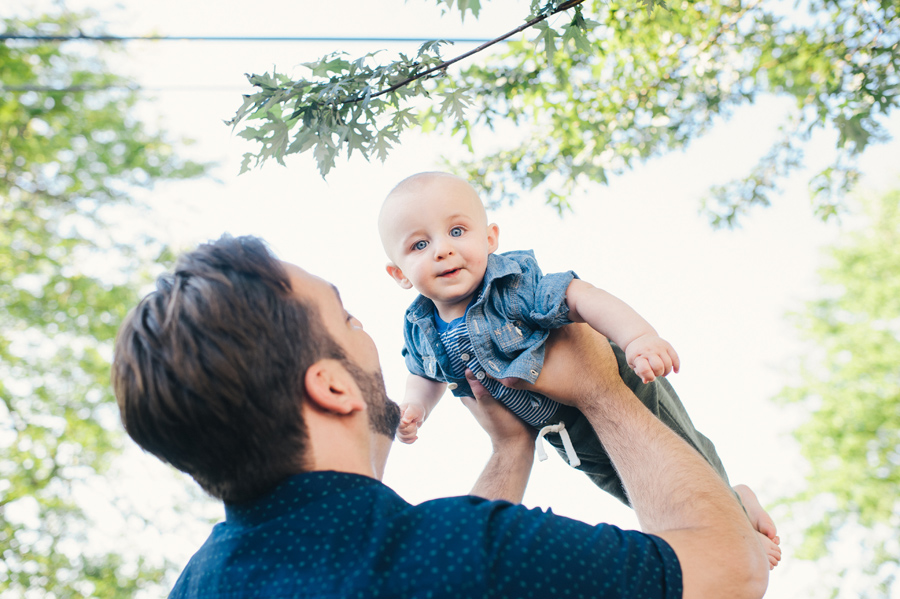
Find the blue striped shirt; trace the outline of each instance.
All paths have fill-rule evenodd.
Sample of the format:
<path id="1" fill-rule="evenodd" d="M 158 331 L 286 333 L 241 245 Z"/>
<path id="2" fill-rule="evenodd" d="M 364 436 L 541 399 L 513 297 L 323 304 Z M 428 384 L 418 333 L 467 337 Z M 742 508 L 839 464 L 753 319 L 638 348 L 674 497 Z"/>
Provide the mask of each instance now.
<path id="1" fill-rule="evenodd" d="M 539 428 L 547 424 L 557 424 L 551 421 L 557 411 L 560 404 L 543 395 L 531 391 L 512 389 L 487 376 L 477 358 L 470 340 L 464 316 L 447 323 L 441 319 L 435 310 L 434 318 L 436 327 L 449 360 L 453 376 L 463 380 L 466 368 L 471 370 L 491 395 L 529 425 Z"/>

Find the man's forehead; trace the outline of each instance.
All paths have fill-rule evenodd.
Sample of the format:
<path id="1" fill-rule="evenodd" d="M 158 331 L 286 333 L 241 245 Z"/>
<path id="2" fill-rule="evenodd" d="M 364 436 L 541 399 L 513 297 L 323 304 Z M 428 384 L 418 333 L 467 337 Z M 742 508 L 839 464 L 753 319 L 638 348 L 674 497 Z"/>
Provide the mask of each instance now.
<path id="1" fill-rule="evenodd" d="M 282 263 L 288 274 L 291 281 L 292 292 L 299 297 L 313 299 L 317 301 L 327 300 L 331 298 L 341 302 L 340 294 L 336 286 L 320 277 L 314 275 L 294 264 L 287 262 Z"/>

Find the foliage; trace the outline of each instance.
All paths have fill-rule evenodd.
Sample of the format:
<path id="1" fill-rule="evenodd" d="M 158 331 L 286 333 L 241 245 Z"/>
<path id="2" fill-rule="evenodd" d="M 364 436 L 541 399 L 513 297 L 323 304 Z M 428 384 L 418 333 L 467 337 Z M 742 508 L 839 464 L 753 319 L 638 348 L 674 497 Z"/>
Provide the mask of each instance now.
<path id="1" fill-rule="evenodd" d="M 439 47 L 447 41 L 435 40 L 422 45 L 415 56 L 400 55 L 399 60 L 383 65 L 373 65 L 374 52 L 353 61 L 346 60 L 344 52 L 333 53 L 317 61 L 302 64 L 311 71 L 312 79 L 293 80 L 278 73 L 248 76 L 249 82 L 261 91 L 245 96 L 243 104 L 229 124 L 235 126 L 243 120 L 263 119 L 260 127 L 247 126 L 238 135 L 262 144 L 259 154 L 246 153 L 240 170 L 244 173 L 255 156 L 257 166 L 272 157 L 282 165 L 284 155 L 312 150 L 323 177 L 330 171 L 340 150 L 345 147 L 348 157 L 358 150 L 367 158 L 373 154 L 383 161 L 402 130 L 417 121 L 412 109 L 406 106 L 411 98 L 431 93 L 424 85 L 428 80 L 444 75 L 448 66 L 478 51 L 468 53 L 449 61 L 442 60 Z M 465 118 L 465 109 L 471 101 L 463 88 L 452 88 L 440 93 L 441 109 L 461 121 Z M 540 23 L 553 14 L 579 4 L 585 0 L 567 0 L 563 2 L 548 2 L 544 7 L 532 4 L 532 18 L 515 32 Z M 464 0 L 456 4 L 463 15 L 469 9 L 477 18 L 480 2 Z M 290 130 L 299 125 L 299 129 L 290 144 Z M 491 46 L 498 39 L 479 48 Z M 451 8 L 453 0 L 446 0 Z"/>
<path id="2" fill-rule="evenodd" d="M 788 501 L 806 513 L 815 512 L 815 521 L 806 531 L 801 557 L 818 559 L 840 548 L 842 529 L 855 528 L 863 534 L 862 559 L 880 597 L 897 597 L 896 577 L 900 571 L 900 462 L 900 228 L 900 189 L 865 203 L 867 222 L 831 252 L 831 264 L 820 275 L 829 292 L 824 299 L 810 303 L 798 322 L 811 348 L 805 362 L 802 384 L 783 390 L 781 400 L 799 404 L 810 411 L 809 419 L 794 432 L 811 467 L 805 490 Z"/>
<path id="3" fill-rule="evenodd" d="M 263 123 L 240 134 L 261 144 L 260 152 L 246 156 L 244 167 L 295 152 L 314 151 L 324 177 L 341 150 L 383 157 L 404 128 L 417 125 L 427 130 L 440 126 L 458 132 L 473 151 L 472 159 L 458 166 L 496 201 L 513 199 L 519 189 L 544 189 L 549 202 L 561 210 L 568 207 L 567 197 L 583 181 L 606 182 L 638 161 L 687 144 L 740 105 L 751 103 L 761 92 L 793 97 L 796 109 L 782 127 L 783 137 L 746 177 L 714 189 L 704 206 L 714 226 L 733 226 L 752 206 L 767 205 L 780 180 L 803 165 L 803 147 L 815 130 L 832 128 L 838 132 L 834 162 L 810 180 L 816 212 L 825 219 L 838 211 L 842 196 L 857 181 L 856 158 L 869 144 L 885 139 L 884 118 L 897 104 L 900 84 L 900 5 L 894 0 L 801 0 L 794 8 L 778 0 L 679 0 L 664 4 L 655 0 L 532 1 L 530 18 L 537 36 L 531 41 L 510 41 L 503 50 L 451 74 L 429 43 L 418 54 L 383 65 L 374 64 L 374 53 L 355 61 L 332 55 L 307 64 L 314 77 L 296 80 L 277 74 L 249 77 L 259 91 L 249 96 L 230 124 L 252 119 Z M 515 126 L 521 137 L 506 148 L 474 152 L 470 131 L 476 126 Z M 460 14 L 478 17 L 481 1 L 456 2 Z M 400 89 L 395 83 L 426 73 Z M 561 9 L 572 8 L 555 19 L 544 18 Z M 454 0 L 437 0 L 450 10 Z M 379 103 L 371 101 L 379 92 L 385 95 Z"/>
<path id="4" fill-rule="evenodd" d="M 129 190 L 151 187 L 158 180 L 187 178 L 202 173 L 206 167 L 179 159 L 163 134 L 150 131 L 133 117 L 136 98 L 128 81 L 110 73 L 101 58 L 85 46 L 6 41 L 0 50 L 0 343 L 0 595 L 14 597 L 41 590 L 54 597 L 125 597 L 161 578 L 164 571 L 88 545 L 91 525 L 75 497 L 81 488 L 103 472 L 121 446 L 122 434 L 108 380 L 112 340 L 127 307 L 136 304 L 134 281 L 146 264 L 141 254 L 160 251 L 159 243 L 136 237 L 139 227 L 130 227 L 132 238 L 127 244 L 118 243 L 109 222 L 121 220 L 112 211 L 134 204 Z M 4 20 L 6 30 L 29 34 L 72 34 L 94 26 L 90 16 L 65 13 L 29 20 Z"/>

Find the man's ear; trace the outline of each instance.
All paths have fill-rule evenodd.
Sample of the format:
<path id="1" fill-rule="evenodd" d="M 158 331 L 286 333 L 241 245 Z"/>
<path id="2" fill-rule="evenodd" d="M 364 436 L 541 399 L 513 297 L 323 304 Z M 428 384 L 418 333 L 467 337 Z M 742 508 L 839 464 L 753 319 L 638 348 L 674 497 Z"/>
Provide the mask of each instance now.
<path id="1" fill-rule="evenodd" d="M 400 268 L 391 262 L 386 265 L 386 272 L 396 281 L 398 285 L 404 289 L 412 289 L 412 284 L 405 276 Z"/>
<path id="2" fill-rule="evenodd" d="M 493 223 L 487 226 L 488 240 L 488 253 L 494 253 L 498 249 L 499 245 L 499 228 L 497 224 Z"/>
<path id="3" fill-rule="evenodd" d="M 337 360 L 325 359 L 315 363 L 307 369 L 304 380 L 306 393 L 311 403 L 320 410 L 336 414 L 347 415 L 366 409 L 365 401 L 351 375 Z"/>

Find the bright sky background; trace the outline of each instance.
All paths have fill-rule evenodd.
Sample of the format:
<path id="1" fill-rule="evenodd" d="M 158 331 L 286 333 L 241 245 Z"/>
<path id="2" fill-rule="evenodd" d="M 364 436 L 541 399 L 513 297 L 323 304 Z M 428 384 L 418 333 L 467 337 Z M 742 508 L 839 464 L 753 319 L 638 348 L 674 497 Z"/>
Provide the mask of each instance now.
<path id="1" fill-rule="evenodd" d="M 822 262 L 819 248 L 836 238 L 838 224 L 823 224 L 812 216 L 806 186 L 811 170 L 793 177 L 769 209 L 755 211 L 738 231 L 712 231 L 697 209 L 706 188 L 747 172 L 772 143 L 788 103 L 763 97 L 687 149 L 652 161 L 606 186 L 591 186 L 571 200 L 576 212 L 560 218 L 536 195 L 488 215 L 500 228 L 500 251 L 533 248 L 545 272 L 570 269 L 635 306 L 680 353 L 683 372 L 670 376 L 698 429 L 714 441 L 733 483 L 748 483 L 767 504 L 798 486 L 805 469 L 789 433 L 799 416 L 769 401 L 791 377 L 801 345 L 786 315 L 816 296 L 815 270 Z M 273 164 L 237 177 L 242 154 L 253 148 L 222 123 L 240 106 L 240 94 L 249 91 L 244 75 L 278 68 L 283 73 L 334 50 L 346 50 L 352 58 L 383 47 L 388 59 L 398 52 L 414 52 L 419 44 L 129 42 L 114 67 L 134 77 L 159 99 L 142 114 L 174 134 L 195 138 L 190 157 L 219 162 L 212 177 L 200 181 L 160 186 L 146 197 L 168 239 L 183 249 L 224 233 L 262 235 L 279 255 L 338 285 L 347 308 L 361 320 L 379 348 L 389 394 L 400 400 L 406 373 L 400 354 L 402 312 L 415 295 L 400 289 L 386 274 L 375 222 L 381 199 L 394 184 L 411 173 L 443 168 L 440 156 L 459 153 L 458 139 L 407 134 L 384 164 L 342 159 L 324 182 L 308 156 L 290 157 L 285 168 Z M 516 26 L 527 11 L 528 1 L 497 0 L 487 3 L 480 20 L 461 24 L 457 13 L 442 18 L 433 2 L 396 0 L 323 2 L 275 0 L 201 2 L 188 0 L 69 1 L 70 8 L 92 7 L 107 21 L 113 35 L 356 36 L 492 37 Z M 463 407 L 448 394 L 411 447 L 395 443 L 384 481 L 410 502 L 467 493 L 488 456 L 488 439 Z M 631 511 L 604 494 L 554 454 L 545 463 L 536 463 L 524 503 L 590 522 L 637 527 Z M 168 520 L 172 495 L 163 481 L 167 472 L 136 451 L 113 484 L 129 487 L 155 519 Z M 779 521 L 786 557 L 771 578 L 769 598 L 792 599 L 822 576 L 810 565 L 790 559 L 797 528 Z M 898 142 L 872 148 L 864 157 L 865 189 L 883 190 L 898 183 Z M 156 538 L 155 548 L 182 565 L 209 533 L 205 524 Z M 824 133 L 811 144 L 807 164 L 823 167 L 834 138 Z M 128 525 L 113 520 L 105 525 L 115 537 Z M 16 8 L 46 5 L 40 0 L 15 1 Z M 448 58 L 468 48 L 459 44 L 444 51 Z M 492 145 L 491 133 L 485 131 L 475 141 Z M 900 133 L 900 118 L 893 118 L 891 129 Z M 10 0 L 0 0 L 5 15 Z"/>

